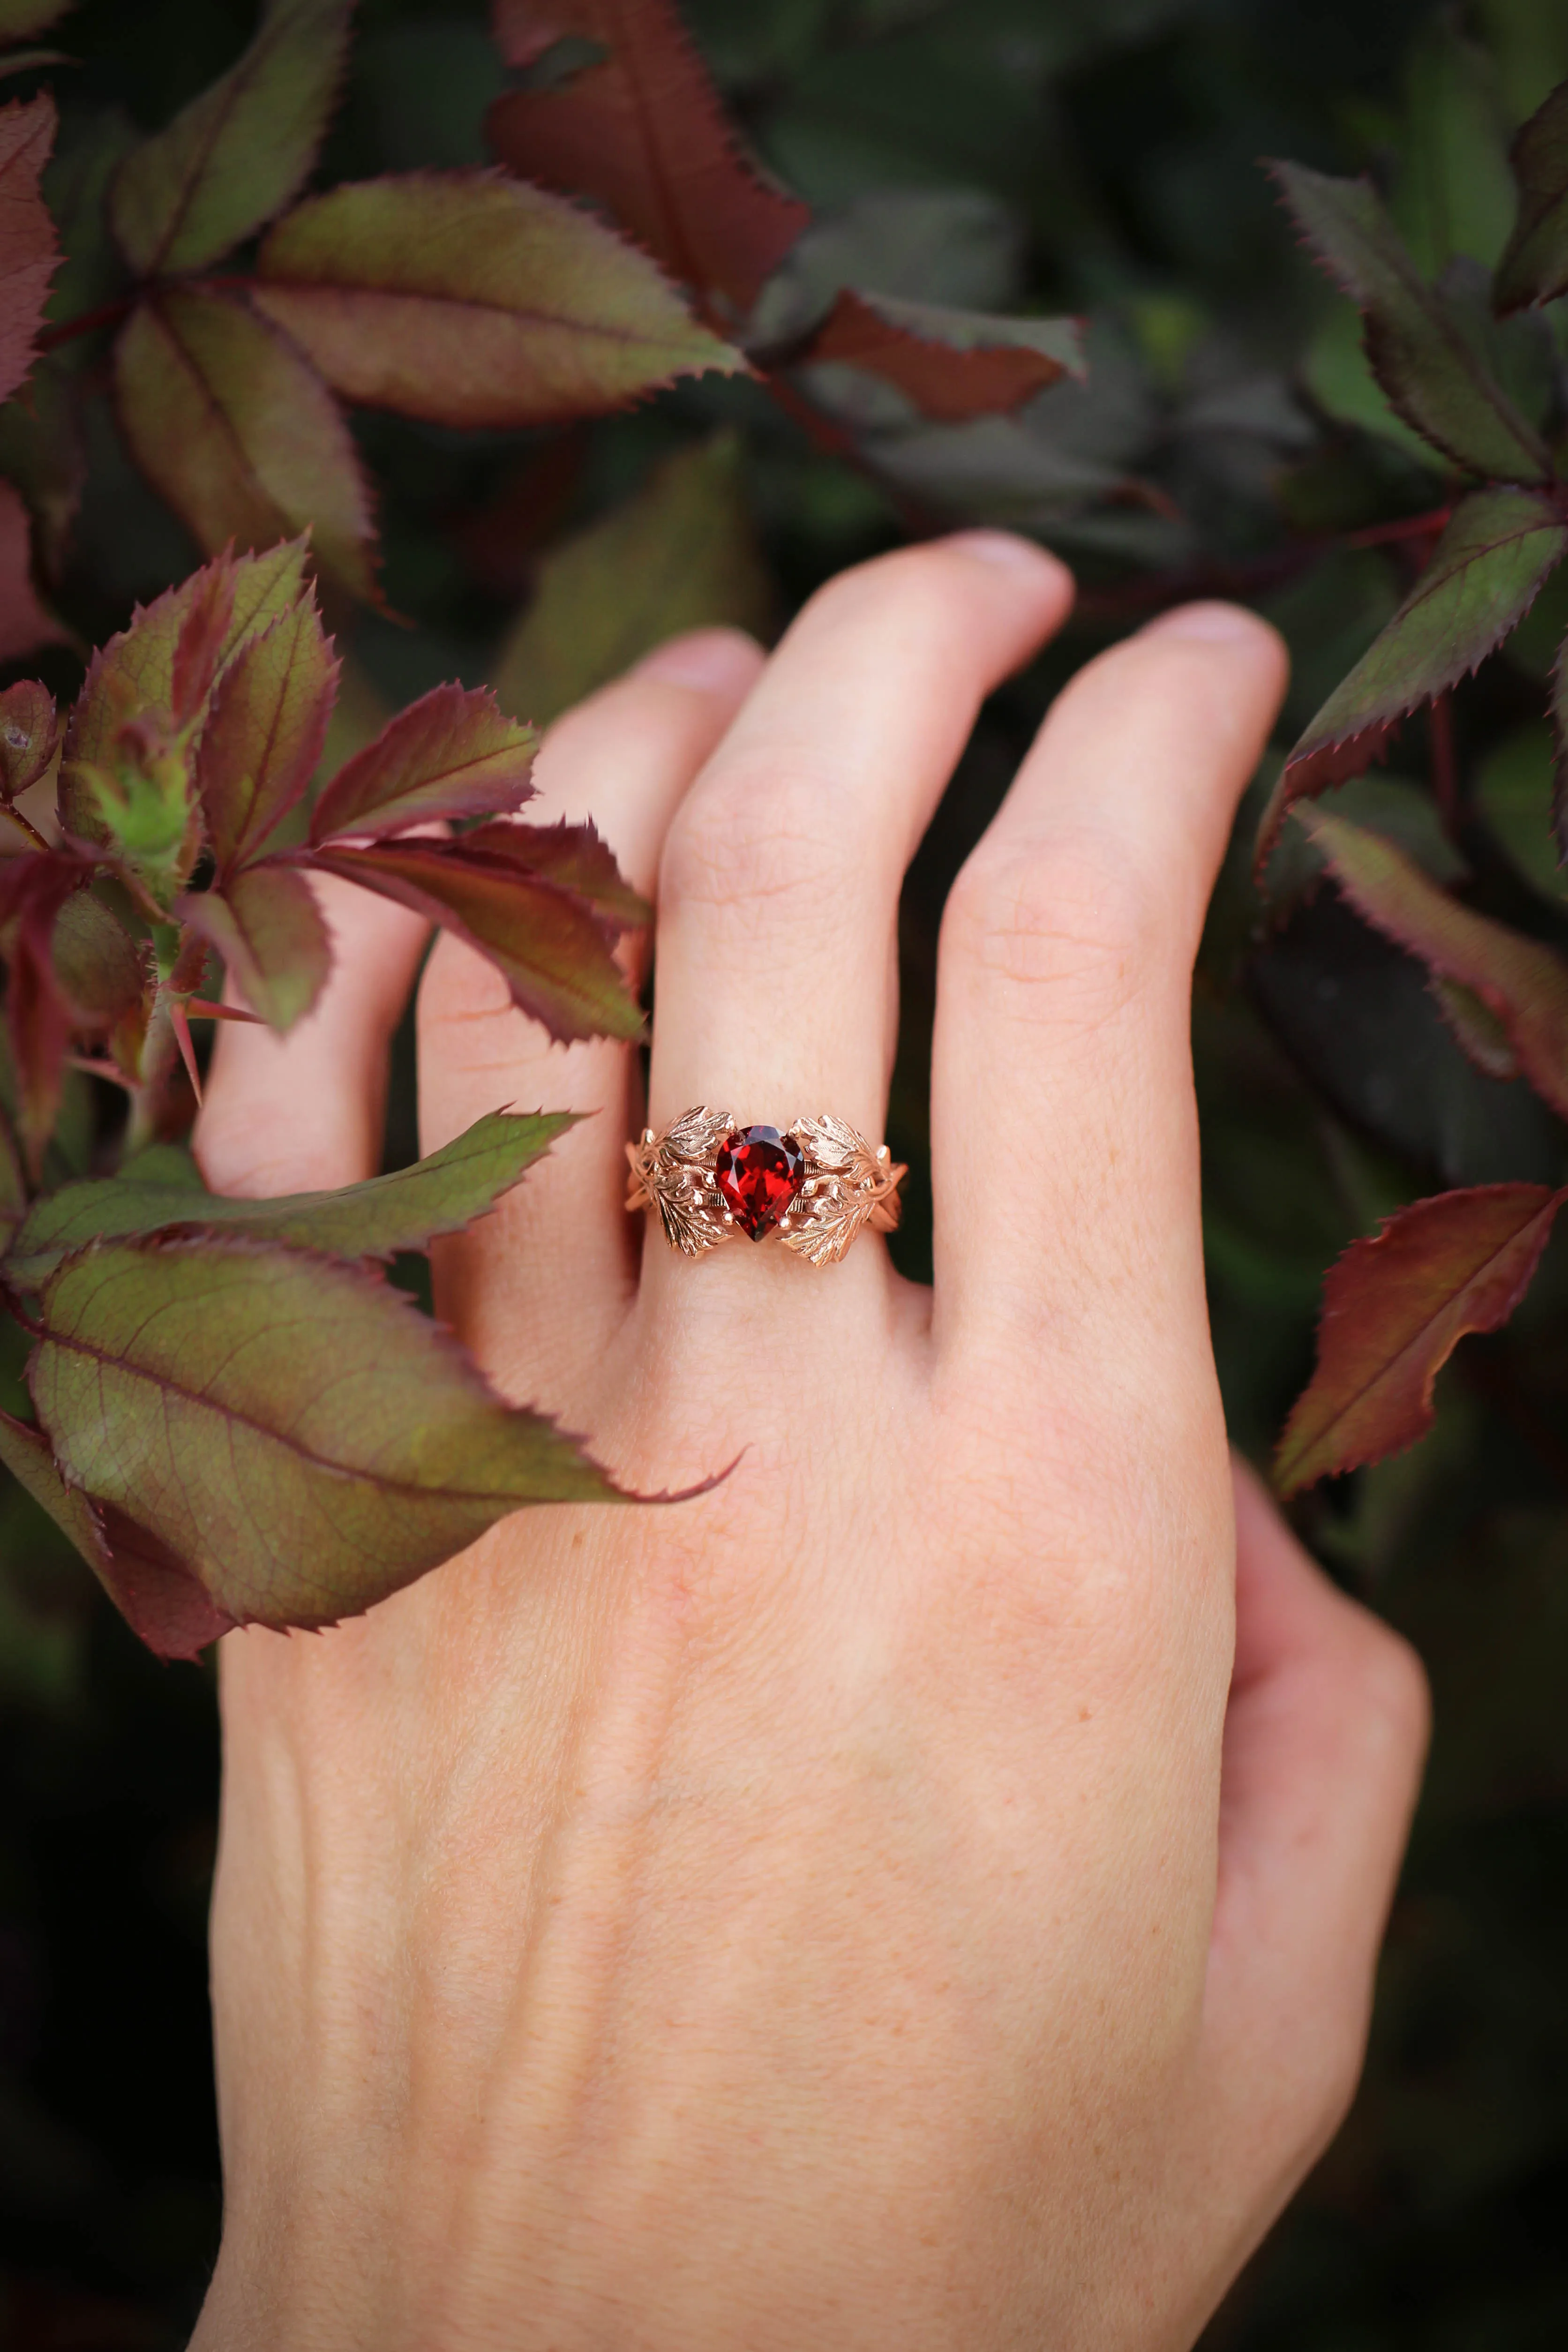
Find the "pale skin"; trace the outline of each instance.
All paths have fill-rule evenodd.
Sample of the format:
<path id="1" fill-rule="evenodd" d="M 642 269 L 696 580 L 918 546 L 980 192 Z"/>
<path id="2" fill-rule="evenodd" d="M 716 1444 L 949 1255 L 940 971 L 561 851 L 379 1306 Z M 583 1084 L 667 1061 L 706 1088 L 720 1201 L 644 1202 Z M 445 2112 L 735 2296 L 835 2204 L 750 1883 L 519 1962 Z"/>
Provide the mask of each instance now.
<path id="1" fill-rule="evenodd" d="M 557 1412 L 631 1488 L 677 1488 L 742 1457 L 717 1489 L 681 1506 L 532 1509 L 364 1617 L 321 1635 L 235 1633 L 221 1644 L 225 1777 L 212 1958 L 227 2217 L 200 2352 L 1176 2352 L 1187 2346 L 1342 2117 L 1361 2065 L 1375 1962 L 1426 1743 L 1425 1685 L 1404 1643 L 1326 1581 L 1227 1447 L 1207 1323 L 1187 1025 L 1191 964 L 1217 862 L 1283 689 L 1279 640 L 1240 610 L 1203 604 L 1171 614 L 1088 666 L 1061 696 L 948 903 L 932 1076 L 935 1290 L 903 1282 L 873 1234 L 832 1269 L 739 1239 L 694 1265 L 623 1213 L 624 1142 L 644 1121 L 634 1055 L 608 1043 L 552 1048 L 470 952 L 441 940 L 420 985 L 421 1124 L 427 1150 L 502 1105 L 596 1109 L 489 1219 L 436 1253 L 436 1304 L 505 1393 Z M 539 759 L 540 817 L 592 815 L 659 912 L 650 1122 L 704 1101 L 773 1123 L 827 1108 L 881 1140 L 896 1019 L 894 922 L 901 877 L 988 690 L 1037 651 L 1068 610 L 1068 574 L 1023 541 L 983 533 L 902 551 L 840 577 L 811 602 L 771 657 L 726 631 L 682 638 L 557 724 Z M 376 1163 L 389 1038 L 425 942 L 404 911 L 339 888 L 325 894 L 340 961 L 322 1007 L 287 1041 L 225 1029 L 197 1138 L 210 1181 L 251 1196 L 355 1181 Z"/>

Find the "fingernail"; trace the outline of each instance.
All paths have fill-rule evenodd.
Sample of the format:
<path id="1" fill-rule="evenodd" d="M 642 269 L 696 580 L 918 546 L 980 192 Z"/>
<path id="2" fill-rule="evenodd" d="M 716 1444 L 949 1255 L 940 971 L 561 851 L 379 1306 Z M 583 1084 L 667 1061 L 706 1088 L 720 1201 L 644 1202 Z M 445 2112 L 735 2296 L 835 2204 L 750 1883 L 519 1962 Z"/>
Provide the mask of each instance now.
<path id="1" fill-rule="evenodd" d="M 1177 637 L 1218 643 L 1234 642 L 1258 634 L 1258 624 L 1254 616 L 1242 607 L 1218 601 L 1183 605 L 1147 623 L 1141 634 L 1161 634 Z"/>
<path id="2" fill-rule="evenodd" d="M 758 649 L 753 640 L 738 629 L 710 629 L 676 637 L 657 648 L 635 666 L 635 674 L 715 693 L 734 694 L 748 684 L 758 666 Z"/>
<path id="3" fill-rule="evenodd" d="M 1017 571 L 1030 570 L 1037 572 L 1056 564 L 1057 560 L 1034 542 L 1019 535 L 998 530 L 984 529 L 966 530 L 947 535 L 941 544 L 990 564 Z"/>

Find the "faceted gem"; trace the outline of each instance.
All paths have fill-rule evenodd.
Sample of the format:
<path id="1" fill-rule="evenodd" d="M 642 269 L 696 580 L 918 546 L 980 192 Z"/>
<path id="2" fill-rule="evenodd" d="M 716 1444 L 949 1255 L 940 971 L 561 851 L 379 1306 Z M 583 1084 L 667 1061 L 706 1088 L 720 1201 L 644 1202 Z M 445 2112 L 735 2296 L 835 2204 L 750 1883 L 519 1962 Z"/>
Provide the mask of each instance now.
<path id="1" fill-rule="evenodd" d="M 758 1242 L 782 1221 L 800 1192 L 805 1176 L 802 1149 L 795 1138 L 764 1124 L 729 1131 L 719 1149 L 716 1160 L 716 1186 L 740 1230 Z"/>

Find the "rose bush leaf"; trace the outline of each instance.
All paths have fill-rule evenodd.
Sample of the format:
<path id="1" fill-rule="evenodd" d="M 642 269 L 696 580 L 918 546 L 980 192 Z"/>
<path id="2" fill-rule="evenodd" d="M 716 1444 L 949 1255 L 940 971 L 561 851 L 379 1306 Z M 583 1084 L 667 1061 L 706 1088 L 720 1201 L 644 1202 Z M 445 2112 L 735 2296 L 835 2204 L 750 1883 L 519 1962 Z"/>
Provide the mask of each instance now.
<path id="1" fill-rule="evenodd" d="M 1500 313 L 1549 300 L 1568 290 L 1568 81 L 1558 86 L 1518 132 L 1511 154 L 1519 194 L 1519 212 L 1495 276 L 1493 299 Z"/>
<path id="2" fill-rule="evenodd" d="M 251 638 L 230 663 L 213 697 L 211 711 L 201 739 L 195 774 L 209 842 L 222 883 L 256 855 L 282 817 L 305 793 L 319 761 L 335 698 L 340 664 L 323 631 L 313 596 L 308 593 L 265 631 Z"/>
<path id="3" fill-rule="evenodd" d="M 71 851 L 29 851 L 0 861 L 0 930 L 8 930 L 5 1019 L 17 1092 L 17 1123 L 30 1168 L 36 1175 L 58 1108 L 62 1071 L 74 1024 L 73 1010 L 60 984 L 53 956 L 53 932 L 60 909 L 86 878 L 89 869 Z"/>
<path id="4" fill-rule="evenodd" d="M 327 126 L 343 69 L 353 0 L 269 0 L 254 39 L 233 68 L 123 159 L 111 186 L 108 213 L 116 240 L 138 277 L 164 276 L 207 267 L 272 218 L 294 197 L 312 166 Z"/>
<path id="5" fill-rule="evenodd" d="M 1463 470 L 1505 481 L 1541 481 L 1551 477 L 1550 458 L 1539 436 L 1488 370 L 1450 310 L 1422 278 L 1370 180 L 1334 178 L 1293 163 L 1274 163 L 1270 166 L 1304 239 L 1334 281 L 1364 314 L 1366 355 L 1381 389 L 1398 415 Z"/>
<path id="6" fill-rule="evenodd" d="M 67 1479 L 131 1515 L 189 1569 L 218 1608 L 239 1622 L 319 1626 L 363 1610 L 472 1542 L 497 1519 L 529 1502 L 612 1499 L 612 1481 L 543 1416 L 503 1403 L 455 1340 L 374 1273 L 278 1246 L 207 1236 L 197 1242 L 99 1242 L 63 1262 L 38 1293 L 40 1339 L 27 1373 L 37 1411 Z"/>
<path id="7" fill-rule="evenodd" d="M 562 1042 L 598 1034 L 633 1040 L 643 1033 L 642 1013 L 614 959 L 612 943 L 613 929 L 580 894 L 537 877 L 513 858 L 473 849 L 466 836 L 455 841 L 402 841 L 353 848 L 329 844 L 308 855 L 311 865 L 392 898 L 460 938 L 489 960 L 506 980 L 514 1002 Z"/>
<path id="8" fill-rule="evenodd" d="M 685 374 L 743 370 L 741 355 L 695 322 L 653 260 L 568 202 L 492 172 L 457 170 L 340 185 L 304 203 L 269 231 L 261 247 L 255 299 L 348 399 L 438 423 L 473 427 L 507 427 L 611 410 Z"/>
<path id="9" fill-rule="evenodd" d="M 1559 1115 L 1568 1118 L 1568 961 L 1553 950 L 1464 906 L 1432 880 L 1394 842 L 1337 816 L 1317 812 L 1297 812 L 1343 892 L 1364 918 L 1426 963 L 1432 974 L 1471 989 L 1502 1027 L 1522 1076 Z"/>
<path id="10" fill-rule="evenodd" d="M 194 893 L 178 900 L 174 913 L 218 951 L 247 1005 L 276 1031 L 284 1034 L 313 1006 L 329 974 L 332 959 L 329 937 L 308 882 L 289 866 L 268 863 L 237 872 L 223 889 Z"/>
<path id="11" fill-rule="evenodd" d="M 535 730 L 506 717 L 489 689 L 466 690 L 455 683 L 434 688 L 388 722 L 377 737 L 345 763 L 322 789 L 313 811 L 310 839 L 319 843 L 339 835 L 377 837 L 438 818 L 456 819 L 513 812 L 534 794 L 531 769 L 538 740 Z"/>
<path id="12" fill-rule="evenodd" d="M 1498 1328 L 1511 1316 L 1532 1277 L 1565 1192 L 1532 1183 L 1501 1183 L 1441 1194 L 1417 1202 L 1388 1219 L 1376 1235 L 1355 1240 L 1326 1277 L 1315 1373 L 1291 1413 L 1275 1459 L 1275 1483 L 1285 1496 L 1320 1478 L 1381 1459 L 1416 1442 L 1433 1423 L 1432 1390 L 1437 1374 L 1464 1334 Z"/>
<path id="13" fill-rule="evenodd" d="M 48 770 L 60 741 L 54 698 L 39 681 L 23 679 L 0 693 L 0 799 L 10 801 L 39 781 Z"/>
<path id="14" fill-rule="evenodd" d="M 493 824 L 478 828 L 463 837 L 467 852 L 502 859 L 517 868 L 580 896 L 603 918 L 621 929 L 650 925 L 653 919 L 653 908 L 624 879 L 613 853 L 591 821 L 570 822 L 563 819 L 553 825 Z"/>
<path id="15" fill-rule="evenodd" d="M 1000 317 L 844 288 L 839 291 L 831 311 L 800 356 L 808 362 L 841 362 L 869 371 L 899 386 L 927 418 L 956 423 L 981 414 L 1010 411 L 1067 373 L 1082 379 L 1086 373 L 1079 322 L 1070 318 Z"/>
<path id="16" fill-rule="evenodd" d="M 257 549 L 309 530 L 316 562 L 359 598 L 374 599 L 373 525 L 369 488 L 342 412 L 308 359 L 240 294 L 172 289 L 140 302 L 115 345 L 114 375 L 118 414 L 131 452 L 145 475 L 210 553 L 229 544 Z"/>
<path id="17" fill-rule="evenodd" d="M 41 173 L 53 146 L 57 120 L 53 100 L 42 95 L 25 103 L 13 100 L 0 108 L 0 403 L 9 399 L 28 374 L 59 250 L 54 226 L 38 189 Z"/>
<path id="18" fill-rule="evenodd" d="M 597 201 L 679 280 L 704 295 L 721 294 L 733 314 L 744 315 L 810 220 L 809 207 L 777 186 L 745 152 L 705 66 L 669 0 L 497 0 L 495 30 L 504 58 L 513 68 L 528 68 L 562 38 L 587 39 L 605 53 L 556 89 L 515 90 L 496 100 L 486 121 L 492 151 L 520 177 L 566 194 L 584 194 Z"/>
<path id="19" fill-rule="evenodd" d="M 8 1277 L 26 1289 L 37 1286 L 68 1254 L 96 1240 L 146 1235 L 159 1231 L 207 1229 L 347 1258 L 379 1257 L 422 1249 L 434 1237 L 465 1229 L 494 1206 L 578 1119 L 572 1112 L 521 1114 L 490 1113 L 440 1150 L 405 1168 L 335 1191 L 251 1201 L 209 1194 L 190 1160 L 173 1175 L 151 1155 L 148 1169 L 68 1185 L 33 1204 L 16 1234 L 5 1262 Z"/>
<path id="20" fill-rule="evenodd" d="M 1312 720 L 1289 756 L 1259 832 L 1260 851 L 1271 846 L 1283 814 L 1300 799 L 1363 772 L 1377 757 L 1402 718 L 1478 667 L 1520 620 L 1568 548 L 1568 528 L 1552 501 L 1542 493 L 1505 487 L 1475 491 L 1458 504 L 1427 566 L 1395 615 Z"/>
<path id="21" fill-rule="evenodd" d="M 44 645 L 61 641 L 66 634 L 60 625 L 40 604 L 33 584 L 31 530 L 27 509 L 12 483 L 0 479 L 0 661 L 9 661 L 29 654 Z"/>

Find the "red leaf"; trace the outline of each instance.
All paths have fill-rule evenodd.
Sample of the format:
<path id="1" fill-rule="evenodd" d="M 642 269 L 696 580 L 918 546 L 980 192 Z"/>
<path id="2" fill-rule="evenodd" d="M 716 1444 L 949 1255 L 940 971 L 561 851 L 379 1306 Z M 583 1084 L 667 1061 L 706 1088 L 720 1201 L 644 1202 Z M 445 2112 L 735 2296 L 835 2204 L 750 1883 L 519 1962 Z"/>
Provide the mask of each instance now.
<path id="1" fill-rule="evenodd" d="M 30 788 L 47 772 L 59 743 L 55 701 L 41 682 L 24 679 L 0 694 L 0 797 L 8 802 Z"/>
<path id="2" fill-rule="evenodd" d="M 466 853 L 498 858 L 589 899 L 601 917 L 620 929 L 638 928 L 653 922 L 653 908 L 626 882 L 611 850 L 590 820 L 573 824 L 564 820 L 552 826 L 495 824 L 480 827 L 463 837 Z"/>
<path id="3" fill-rule="evenodd" d="M 11 661 L 46 644 L 62 642 L 67 633 L 40 605 L 33 587 L 31 572 L 31 540 L 28 515 L 21 497 L 10 482 L 0 479 L 0 661 Z"/>
<path id="4" fill-rule="evenodd" d="M 490 171 L 415 173 L 337 187 L 299 205 L 264 239 L 253 298 L 348 399 L 440 423 L 474 427 L 507 427 L 608 411 L 686 373 L 743 371 L 743 357 L 690 318 L 682 300 L 648 257 L 569 203 Z"/>
<path id="5" fill-rule="evenodd" d="M 282 816 L 304 795 L 321 756 L 340 667 L 321 627 L 313 596 L 308 594 L 242 648 L 223 676 L 201 741 L 195 773 L 210 845 L 216 860 L 220 884 L 256 857 Z"/>
<path id="6" fill-rule="evenodd" d="M 512 91 L 492 106 L 486 125 L 493 152 L 518 175 L 565 194 L 583 194 L 600 202 L 679 279 L 704 296 L 717 291 L 741 317 L 810 220 L 809 207 L 777 186 L 744 152 L 701 58 L 668 0 L 497 0 L 496 36 L 508 65 L 527 68 L 563 37 L 586 37 L 609 53 L 555 89 Z"/>
<path id="7" fill-rule="evenodd" d="M 529 775 L 538 739 L 533 730 L 506 718 L 488 689 L 465 690 L 455 683 L 437 687 L 392 719 L 375 739 L 344 764 L 320 793 L 313 815 L 310 838 L 317 844 L 334 836 L 382 837 L 423 822 L 491 814 L 515 810 L 535 793 Z"/>
<path id="8" fill-rule="evenodd" d="M 190 895 L 178 901 L 174 913 L 218 950 L 232 978 L 256 1013 L 275 1030 L 283 1034 L 313 1007 L 331 967 L 331 940 L 304 876 L 285 866 L 267 864 L 237 873 L 225 888 Z"/>
<path id="9" fill-rule="evenodd" d="M 227 641 L 234 613 L 235 585 L 232 565 L 214 562 L 193 577 L 190 603 L 182 621 L 173 656 L 171 684 L 172 715 L 177 728 L 185 728 L 203 712 L 210 698 Z"/>
<path id="10" fill-rule="evenodd" d="M 1507 1321 L 1529 1286 L 1566 1192 L 1528 1183 L 1502 1183 L 1442 1194 L 1417 1202 L 1385 1222 L 1377 1235 L 1354 1241 L 1326 1278 L 1316 1371 L 1290 1416 L 1276 1458 L 1275 1478 L 1282 1495 L 1414 1444 L 1432 1424 L 1435 1376 L 1466 1332 L 1493 1330 Z"/>
<path id="11" fill-rule="evenodd" d="M 0 402 L 9 399 L 28 374 L 53 273 L 60 257 L 53 224 L 39 193 L 39 177 L 52 148 L 57 119 L 52 100 L 42 95 L 23 105 L 14 101 L 0 109 Z"/>
<path id="12" fill-rule="evenodd" d="M 1547 947 L 1463 906 L 1437 885 L 1391 841 L 1336 815 L 1298 813 L 1298 818 L 1323 853 L 1341 888 L 1367 920 L 1426 962 L 1433 974 L 1472 989 L 1500 1024 L 1522 1075 L 1560 1116 L 1568 1117 L 1568 961 Z"/>
<path id="13" fill-rule="evenodd" d="M 998 317 L 842 289 L 800 359 L 847 362 L 894 382 L 932 420 L 956 422 L 984 413 L 1009 412 L 1068 373 L 1082 377 L 1085 372 L 1077 321 L 1068 319 Z"/>
<path id="14" fill-rule="evenodd" d="M 10 932 L 5 1013 L 19 1094 L 19 1126 L 30 1165 L 36 1175 L 58 1108 L 61 1072 L 72 1033 L 72 1011 L 60 984 L 52 956 L 52 934 L 61 908 L 91 870 L 86 862 L 70 851 L 48 850 L 0 860 L 0 931 Z"/>
<path id="15" fill-rule="evenodd" d="M 388 896 L 452 932 L 490 961 L 507 982 L 513 1001 L 561 1041 L 602 1034 L 632 1040 L 642 1034 L 642 1016 L 616 965 L 611 944 L 613 929 L 579 894 L 541 878 L 507 858 L 472 847 L 473 835 L 455 841 L 405 841 L 350 849 L 330 844 L 308 854 L 309 864 Z"/>

